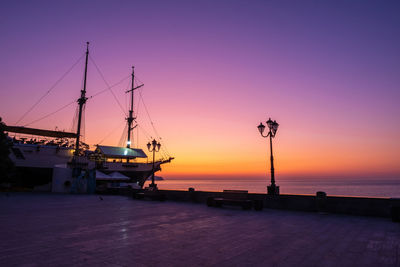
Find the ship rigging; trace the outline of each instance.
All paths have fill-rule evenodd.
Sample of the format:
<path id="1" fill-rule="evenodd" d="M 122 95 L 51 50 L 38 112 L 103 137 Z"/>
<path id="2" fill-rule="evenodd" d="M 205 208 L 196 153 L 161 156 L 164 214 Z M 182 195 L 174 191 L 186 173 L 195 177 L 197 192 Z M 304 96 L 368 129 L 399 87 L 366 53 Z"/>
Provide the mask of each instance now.
<path id="1" fill-rule="evenodd" d="M 164 145 L 164 153 L 161 159 L 156 161 L 156 168 L 153 167 L 151 163 L 140 161 L 141 158 L 147 158 L 147 155 L 139 148 L 133 148 L 133 129 L 142 129 L 149 142 L 153 138 L 143 128 L 139 126 L 136 120 L 137 116 L 134 111 L 134 91 L 144 87 L 143 82 L 139 85 L 135 86 L 136 75 L 132 66 L 132 73 L 118 82 L 111 86 L 106 81 L 103 75 L 89 54 L 89 41 L 86 44 L 83 87 L 80 91 L 80 98 L 62 107 L 51 113 L 23 126 L 7 126 L 6 130 L 10 133 L 28 135 L 39 135 L 51 138 L 58 138 L 57 142 L 51 141 L 47 143 L 33 139 L 28 142 L 25 137 L 15 142 L 12 153 L 12 158 L 18 167 L 26 170 L 38 167 L 40 169 L 46 169 L 46 174 L 56 164 L 81 161 L 88 161 L 90 166 L 90 160 L 96 161 L 95 168 L 102 171 L 106 174 L 114 172 L 118 172 L 128 177 L 142 187 L 144 182 L 151 174 L 160 169 L 160 165 L 169 162 L 173 159 L 169 154 Z M 86 102 L 91 99 L 107 91 L 111 93 L 122 110 L 122 106 L 111 89 L 129 78 L 131 76 L 130 89 L 124 92 L 130 96 L 130 105 L 128 113 L 125 119 L 127 123 L 127 135 L 125 140 L 126 148 L 120 147 L 106 146 L 97 144 L 95 151 L 90 151 L 89 146 L 81 141 L 84 127 L 84 114 Z M 55 114 L 78 101 L 77 116 L 73 121 L 74 128 L 71 132 L 46 130 L 31 128 L 27 128 L 26 126 L 45 119 Z M 102 78 L 106 85 L 105 89 L 88 97 L 87 92 L 88 64 L 90 60 L 93 63 L 95 68 Z M 47 91 L 17 122 L 19 122 L 40 103 L 64 78 L 77 64 L 83 57 L 83 56 Z M 160 141 L 163 140 L 159 136 L 154 126 L 139 90 L 139 100 L 142 102 L 155 134 Z M 75 144 L 63 139 L 71 139 L 75 139 Z M 61 154 L 60 146 L 63 149 Z M 27 150 L 29 144 L 31 147 Z"/>

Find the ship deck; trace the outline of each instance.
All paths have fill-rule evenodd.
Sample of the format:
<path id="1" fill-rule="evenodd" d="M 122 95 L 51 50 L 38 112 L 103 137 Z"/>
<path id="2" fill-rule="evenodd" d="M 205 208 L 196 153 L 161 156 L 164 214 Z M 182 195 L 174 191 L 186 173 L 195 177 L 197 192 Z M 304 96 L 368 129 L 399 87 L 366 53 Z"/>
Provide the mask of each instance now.
<path id="1" fill-rule="evenodd" d="M 133 200 L 123 196 L 107 196 L 87 195 L 68 195 L 21 193 L 0 193 L 0 262 L 5 266 L 92 266 L 252 266 L 400 266 L 400 225 L 387 218 L 362 217 L 332 214 L 323 214 L 265 209 L 260 212 L 243 210 L 235 208 L 210 208 L 203 204 L 198 204 L 168 201 L 164 202 Z"/>

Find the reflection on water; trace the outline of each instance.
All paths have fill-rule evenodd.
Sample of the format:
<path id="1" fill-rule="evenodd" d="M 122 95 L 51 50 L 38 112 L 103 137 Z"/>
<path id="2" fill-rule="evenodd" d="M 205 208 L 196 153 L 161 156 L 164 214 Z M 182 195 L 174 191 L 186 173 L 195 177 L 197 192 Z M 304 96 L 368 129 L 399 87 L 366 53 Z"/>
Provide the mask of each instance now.
<path id="1" fill-rule="evenodd" d="M 355 196 L 384 197 L 393 197 L 400 198 L 400 179 L 382 179 L 384 180 L 374 179 L 363 180 L 361 179 L 354 180 L 336 179 L 322 180 L 312 179 L 308 180 L 304 179 L 286 179 L 277 181 L 281 194 L 310 194 L 314 195 L 318 191 L 323 191 L 330 195 Z M 218 179 L 193 180 L 185 179 L 170 179 L 162 181 L 157 181 L 159 189 L 183 190 L 187 190 L 192 187 L 199 191 L 221 191 L 225 189 L 242 190 L 247 190 L 253 193 L 266 193 L 267 180 L 253 179 L 240 180 Z"/>

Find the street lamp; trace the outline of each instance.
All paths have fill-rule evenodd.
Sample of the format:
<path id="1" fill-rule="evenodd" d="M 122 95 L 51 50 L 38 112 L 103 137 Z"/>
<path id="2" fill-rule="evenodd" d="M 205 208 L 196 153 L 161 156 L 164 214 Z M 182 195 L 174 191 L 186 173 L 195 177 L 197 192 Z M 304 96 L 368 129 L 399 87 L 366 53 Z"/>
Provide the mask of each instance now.
<path id="1" fill-rule="evenodd" d="M 270 117 L 269 119 L 266 123 L 269 129 L 269 131 L 267 135 L 263 135 L 264 129 L 265 131 L 265 127 L 260 121 L 260 123 L 257 127 L 262 137 L 266 137 L 264 138 L 270 137 L 270 151 L 271 171 L 271 185 L 267 186 L 267 189 L 268 195 L 279 195 L 279 186 L 276 186 L 275 182 L 274 169 L 273 160 L 272 139 L 275 135 L 279 125 L 275 120 L 273 122 Z"/>
<path id="2" fill-rule="evenodd" d="M 154 182 L 155 164 L 155 152 L 158 152 L 160 150 L 161 144 L 154 139 L 152 140 L 154 141 L 147 143 L 147 147 L 149 151 L 149 152 L 153 152 L 153 156 L 152 173 L 152 183 L 150 185 L 153 189 L 157 189 L 157 186 Z"/>

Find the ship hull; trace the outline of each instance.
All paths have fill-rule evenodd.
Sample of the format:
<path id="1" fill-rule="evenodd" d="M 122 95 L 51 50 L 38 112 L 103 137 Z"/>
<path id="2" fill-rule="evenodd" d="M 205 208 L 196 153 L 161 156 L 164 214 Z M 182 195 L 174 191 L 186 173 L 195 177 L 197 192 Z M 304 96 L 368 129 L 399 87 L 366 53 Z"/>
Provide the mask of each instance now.
<path id="1" fill-rule="evenodd" d="M 48 184 L 52 182 L 53 170 L 54 166 L 59 165 L 66 165 L 73 160 L 73 149 L 71 148 L 52 146 L 43 146 L 31 144 L 14 144 L 11 150 L 10 158 L 14 163 L 16 167 L 16 173 L 14 183 L 17 186 L 33 188 L 33 187 Z M 96 166 L 96 169 L 106 174 L 110 174 L 114 172 L 118 172 L 130 178 L 130 182 L 136 183 L 142 188 L 147 178 L 153 173 L 153 167 L 152 163 L 139 163 L 131 162 L 127 163 L 117 162 L 106 162 Z M 87 168 L 92 169 L 96 165 L 93 161 L 89 161 L 86 157 L 82 157 L 78 160 L 87 163 Z M 157 171 L 161 170 L 160 166 L 162 162 L 155 162 L 154 170 Z"/>
<path id="2" fill-rule="evenodd" d="M 53 167 L 59 164 L 65 164 L 71 160 L 73 155 L 73 149 L 65 147 L 28 144 L 22 144 L 14 143 L 11 149 L 10 158 L 13 162 L 16 170 L 13 183 L 17 186 L 33 188 L 33 187 L 51 183 L 52 179 Z"/>
<path id="3" fill-rule="evenodd" d="M 106 174 L 110 174 L 114 172 L 118 172 L 130 178 L 130 182 L 137 183 L 142 188 L 147 178 L 153 173 L 153 167 L 152 163 L 125 163 L 109 162 L 108 163 L 104 163 L 101 167 L 95 168 Z M 161 162 L 155 162 L 154 166 L 155 172 L 162 170 L 160 168 Z"/>
<path id="4" fill-rule="evenodd" d="M 52 178 L 53 168 L 43 168 L 27 167 L 23 167 L 19 166 L 21 167 L 16 167 L 16 170 L 13 182 L 14 185 L 20 187 L 34 188 L 36 186 L 44 185 L 48 184 L 52 182 Z"/>

